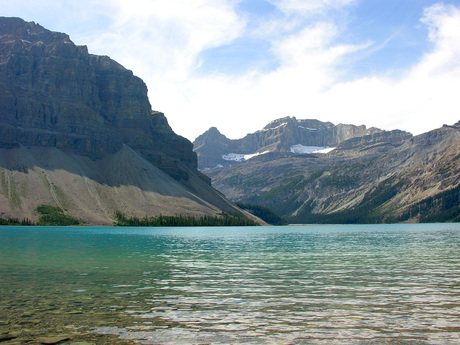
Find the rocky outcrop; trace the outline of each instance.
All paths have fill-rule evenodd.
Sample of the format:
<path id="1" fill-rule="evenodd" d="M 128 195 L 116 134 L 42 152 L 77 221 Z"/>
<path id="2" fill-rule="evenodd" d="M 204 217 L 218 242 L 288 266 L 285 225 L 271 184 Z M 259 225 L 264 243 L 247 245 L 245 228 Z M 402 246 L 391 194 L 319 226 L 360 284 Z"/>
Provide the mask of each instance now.
<path id="1" fill-rule="evenodd" d="M 276 144 L 276 148 L 280 151 L 290 152 L 290 146 L 299 144 L 307 146 L 328 147 L 335 147 L 342 142 L 351 138 L 358 137 L 380 131 L 374 128 L 368 129 L 363 125 L 359 126 L 343 124 L 334 125 L 330 122 L 322 122 L 318 120 L 307 119 L 305 120 L 299 120 L 294 117 L 286 117 L 281 119 L 273 121 L 269 124 L 261 131 L 257 132 L 260 136 L 264 134 L 267 139 L 261 142 L 266 146 Z"/>
<path id="2" fill-rule="evenodd" d="M 371 134 L 351 138 L 340 143 L 336 149 L 336 154 L 344 153 L 349 154 L 354 151 L 359 152 L 372 150 L 383 153 L 392 148 L 402 145 L 407 139 L 412 138 L 411 134 L 407 132 L 399 130 L 394 130 L 390 131 L 377 131 Z"/>
<path id="3" fill-rule="evenodd" d="M 147 88 L 143 81 L 109 57 L 89 54 L 86 46 L 76 46 L 66 34 L 52 32 L 35 23 L 16 18 L 0 18 L 0 218 L 37 219 L 36 207 L 42 204 L 55 206 L 86 224 L 112 224 L 116 211 L 123 212 L 126 216 L 185 215 L 196 217 L 218 214 L 222 212 L 242 213 L 210 185 L 210 179 L 197 171 L 197 158 L 189 141 L 175 134 L 170 127 L 164 114 L 152 110 L 147 95 Z"/>

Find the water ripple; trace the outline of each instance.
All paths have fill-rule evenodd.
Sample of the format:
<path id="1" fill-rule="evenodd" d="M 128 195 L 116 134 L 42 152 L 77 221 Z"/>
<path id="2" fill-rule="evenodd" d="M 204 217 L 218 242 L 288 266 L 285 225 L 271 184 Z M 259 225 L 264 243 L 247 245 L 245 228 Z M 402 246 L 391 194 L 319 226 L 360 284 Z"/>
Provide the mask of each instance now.
<path id="1" fill-rule="evenodd" d="M 51 273 L 61 270 L 55 263 L 56 252 L 51 262 L 34 262 L 29 258 L 11 255 L 24 265 L 47 265 L 48 279 L 55 274 L 60 286 L 69 286 L 67 290 L 82 301 L 93 299 L 94 308 L 106 308 L 117 321 L 110 324 L 102 319 L 91 330 L 97 334 L 115 334 L 122 339 L 133 339 L 144 344 L 194 344 L 201 343 L 224 344 L 460 344 L 460 226 L 441 231 L 437 227 L 331 227 L 267 228 L 260 230 L 222 229 L 220 234 L 181 230 L 179 234 L 168 233 L 160 235 L 146 230 L 117 236 L 111 232 L 111 240 L 104 239 L 104 246 L 95 237 L 87 236 L 95 243 L 90 254 L 85 249 L 70 257 L 75 275 Z M 64 265 L 69 254 L 62 251 Z M 76 275 L 83 284 L 75 285 Z M 10 287 L 16 282 L 9 280 Z"/>

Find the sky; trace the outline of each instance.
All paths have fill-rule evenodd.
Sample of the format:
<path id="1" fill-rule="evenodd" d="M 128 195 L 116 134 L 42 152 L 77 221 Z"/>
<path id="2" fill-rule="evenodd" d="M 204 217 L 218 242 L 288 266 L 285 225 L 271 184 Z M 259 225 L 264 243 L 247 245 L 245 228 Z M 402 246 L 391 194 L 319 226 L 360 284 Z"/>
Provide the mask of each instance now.
<path id="1" fill-rule="evenodd" d="M 0 16 L 13 16 L 36 22 L 50 30 L 68 33 L 76 45 L 87 45 L 90 53 L 110 56 L 147 83 L 152 110 L 164 112 L 173 130 L 191 141 L 214 125 L 229 138 L 236 139 L 261 129 L 272 120 L 287 116 L 380 128 L 406 130 L 416 135 L 460 120 L 460 0 L 440 1 L 424 0 L 103 0 L 0 0 Z"/>

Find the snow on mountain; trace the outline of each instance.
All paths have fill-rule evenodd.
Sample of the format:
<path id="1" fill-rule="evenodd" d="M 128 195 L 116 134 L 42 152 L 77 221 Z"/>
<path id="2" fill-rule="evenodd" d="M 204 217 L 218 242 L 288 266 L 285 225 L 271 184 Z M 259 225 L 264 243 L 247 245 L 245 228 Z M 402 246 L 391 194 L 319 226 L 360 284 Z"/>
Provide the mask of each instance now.
<path id="1" fill-rule="evenodd" d="M 326 147 L 310 146 L 306 146 L 299 144 L 290 147 L 290 151 L 293 153 L 297 154 L 318 153 L 327 153 L 335 149 L 335 147 Z"/>
<path id="2" fill-rule="evenodd" d="M 328 147 L 310 146 L 306 146 L 299 144 L 290 147 L 290 151 L 295 154 L 321 153 L 327 153 L 335 149 L 335 147 Z M 227 161 L 243 162 L 249 160 L 254 157 L 268 153 L 269 151 L 265 151 L 263 152 L 259 152 L 251 154 L 229 153 L 225 155 L 222 155 L 222 158 Z"/>
<path id="3" fill-rule="evenodd" d="M 226 155 L 222 155 L 222 158 L 225 160 L 230 161 L 234 161 L 241 162 L 245 160 L 248 160 L 256 156 L 262 155 L 267 153 L 270 151 L 265 151 L 261 153 L 246 154 L 230 153 Z"/>
<path id="4" fill-rule="evenodd" d="M 256 131 L 258 132 L 263 132 L 272 131 L 277 129 L 288 125 L 288 123 L 282 123 L 278 125 L 279 126 L 273 127 L 265 128 L 261 130 Z M 272 123 L 274 122 L 276 121 L 272 121 Z"/>
<path id="5" fill-rule="evenodd" d="M 304 129 L 311 131 L 316 131 L 319 129 L 315 128 L 311 128 L 305 127 L 299 125 L 298 127 Z"/>

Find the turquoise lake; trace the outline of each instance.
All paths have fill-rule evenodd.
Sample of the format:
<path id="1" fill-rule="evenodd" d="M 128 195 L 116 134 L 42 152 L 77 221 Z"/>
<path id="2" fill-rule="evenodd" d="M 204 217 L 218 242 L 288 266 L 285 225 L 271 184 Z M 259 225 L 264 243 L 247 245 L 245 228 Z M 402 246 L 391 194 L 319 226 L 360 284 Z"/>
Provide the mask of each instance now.
<path id="1" fill-rule="evenodd" d="M 30 337 L 53 333 L 103 335 L 111 335 L 119 342 L 133 340 L 143 344 L 460 344 L 460 224 L 254 227 L 195 228 L 37 227 L 0 227 L 0 333 L 27 330 Z"/>

